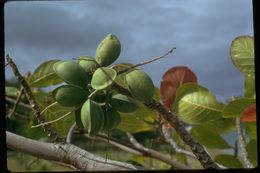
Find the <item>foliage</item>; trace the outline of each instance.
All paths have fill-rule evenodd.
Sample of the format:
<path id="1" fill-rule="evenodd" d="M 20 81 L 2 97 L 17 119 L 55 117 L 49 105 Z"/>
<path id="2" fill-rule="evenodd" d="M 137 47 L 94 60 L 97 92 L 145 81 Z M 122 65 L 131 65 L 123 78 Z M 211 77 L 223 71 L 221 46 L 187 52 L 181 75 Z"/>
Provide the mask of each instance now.
<path id="1" fill-rule="evenodd" d="M 248 142 L 246 148 L 249 154 L 249 158 L 253 165 L 257 167 L 256 146 L 256 122 L 255 87 L 254 62 L 254 50 L 253 37 L 247 36 L 239 36 L 232 41 L 230 49 L 230 53 L 231 59 L 234 65 L 245 77 L 244 88 L 244 97 L 238 98 L 232 97 L 231 101 L 225 104 L 217 100 L 214 94 L 198 83 L 196 74 L 188 67 L 184 66 L 173 67 L 166 71 L 162 78 L 160 85 L 160 89 L 154 86 L 152 79 L 142 70 L 129 63 L 122 63 L 109 66 L 118 59 L 121 49 L 121 45 L 117 37 L 111 33 L 98 45 L 95 57 L 87 56 L 77 58 L 76 61 L 63 61 L 56 59 L 46 61 L 39 65 L 34 72 L 27 80 L 32 89 L 36 101 L 39 105 L 48 121 L 53 121 L 52 124 L 59 134 L 65 137 L 72 124 L 76 121 L 78 129 L 87 131 L 90 136 L 94 136 L 101 132 L 107 132 L 111 135 L 118 134 L 122 140 L 123 132 L 128 132 L 137 134 L 146 134 L 141 137 L 149 140 L 158 138 L 158 136 L 162 137 L 162 133 L 157 128 L 161 127 L 160 116 L 154 110 L 147 107 L 152 99 L 159 100 L 170 110 L 184 122 L 187 129 L 191 129 L 191 134 L 196 140 L 207 148 L 212 149 L 221 149 L 221 152 L 216 155 L 214 159 L 216 162 L 228 168 L 239 168 L 243 167 L 241 162 L 239 156 L 228 155 L 225 149 L 232 149 L 236 151 L 236 147 L 231 145 L 223 138 L 223 134 L 227 134 L 236 130 L 235 118 L 239 118 L 247 135 Z M 30 119 L 27 135 L 38 139 L 44 136 L 42 130 L 34 128 L 32 130 L 29 126 L 37 125 L 36 119 L 31 117 L 32 112 L 27 110 L 24 114 L 30 114 Z M 6 96 L 16 98 L 20 89 L 12 86 L 6 86 Z M 168 156 L 174 158 L 180 162 L 187 164 L 188 156 L 181 153 L 176 152 Z M 147 157 L 137 156 L 130 158 L 129 162 L 144 165 L 149 161 Z M 186 144 L 179 139 L 174 130 L 172 138 L 180 148 L 189 151 Z M 128 90 L 132 94 L 131 98 L 121 94 L 114 87 L 118 85 Z M 58 84 L 64 84 L 55 88 L 50 92 L 46 92 L 40 89 Z M 7 119 L 7 129 L 15 127 L 17 122 L 11 119 Z M 170 168 L 169 165 L 157 164 L 158 168 Z M 146 135 L 156 133 L 156 135 Z"/>

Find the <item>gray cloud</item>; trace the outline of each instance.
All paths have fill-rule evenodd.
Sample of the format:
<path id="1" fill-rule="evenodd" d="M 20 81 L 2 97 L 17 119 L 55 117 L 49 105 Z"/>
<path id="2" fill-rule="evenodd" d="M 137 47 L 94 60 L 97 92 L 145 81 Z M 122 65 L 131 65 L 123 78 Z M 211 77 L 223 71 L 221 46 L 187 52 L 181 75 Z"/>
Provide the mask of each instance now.
<path id="1" fill-rule="evenodd" d="M 122 52 L 117 62 L 123 62 L 138 63 L 159 55 L 172 47 L 177 47 L 176 53 L 170 55 L 166 58 L 155 63 L 144 66 L 143 68 L 153 79 L 158 87 L 162 76 L 165 71 L 173 66 L 181 65 L 185 65 L 191 68 L 197 75 L 201 84 L 211 90 L 222 98 L 226 98 L 232 94 L 240 94 L 243 86 L 243 76 L 235 69 L 230 60 L 229 53 L 229 47 L 232 40 L 239 35 L 253 35 L 252 16 L 252 5 L 250 1 L 237 0 L 233 1 L 218 0 L 212 1 L 199 0 L 195 1 L 180 1 L 166 0 L 162 1 L 154 0 L 138 0 L 126 1 L 112 0 L 108 1 L 104 0 L 88 0 L 84 1 L 67 1 L 19 2 L 8 2 L 5 6 L 5 50 L 12 55 L 24 74 L 27 70 L 33 71 L 44 60 L 55 58 L 60 58 L 67 59 L 83 55 L 94 55 L 96 47 L 99 43 L 108 33 L 112 32 L 118 36 L 122 45 Z M 10 70 L 6 70 L 7 77 L 11 76 Z"/>

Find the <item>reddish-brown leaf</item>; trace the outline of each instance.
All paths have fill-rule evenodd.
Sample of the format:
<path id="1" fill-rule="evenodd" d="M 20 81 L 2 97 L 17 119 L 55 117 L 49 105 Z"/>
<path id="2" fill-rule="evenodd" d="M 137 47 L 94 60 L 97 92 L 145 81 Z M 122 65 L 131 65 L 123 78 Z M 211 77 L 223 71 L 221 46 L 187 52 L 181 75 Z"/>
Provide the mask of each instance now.
<path id="1" fill-rule="evenodd" d="M 172 105 L 176 97 L 176 90 L 183 84 L 189 82 L 197 83 L 197 78 L 196 76 L 188 67 L 184 66 L 178 66 L 170 69 L 162 76 L 163 80 L 161 81 L 160 88 L 161 99 L 164 105 L 170 110 L 172 110 Z"/>
<path id="2" fill-rule="evenodd" d="M 256 104 L 251 104 L 253 105 L 248 106 L 243 112 L 241 118 L 240 116 L 240 121 L 243 122 L 256 122 Z"/>

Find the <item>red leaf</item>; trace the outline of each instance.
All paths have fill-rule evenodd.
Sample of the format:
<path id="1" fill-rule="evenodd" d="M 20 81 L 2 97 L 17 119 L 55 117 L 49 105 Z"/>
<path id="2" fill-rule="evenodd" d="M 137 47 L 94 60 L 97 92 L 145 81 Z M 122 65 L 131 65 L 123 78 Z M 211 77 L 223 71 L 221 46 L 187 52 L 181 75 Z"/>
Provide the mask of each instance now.
<path id="1" fill-rule="evenodd" d="M 256 122 L 256 104 L 251 104 L 253 105 L 248 106 L 243 112 L 241 118 L 240 116 L 240 121 L 243 122 Z"/>
<path id="2" fill-rule="evenodd" d="M 160 88 L 161 99 L 164 105 L 170 110 L 172 110 L 172 105 L 176 97 L 176 90 L 183 84 L 189 82 L 197 83 L 197 78 L 195 74 L 187 67 L 183 66 L 178 66 L 170 69 L 162 76 L 163 80 L 161 81 Z"/>

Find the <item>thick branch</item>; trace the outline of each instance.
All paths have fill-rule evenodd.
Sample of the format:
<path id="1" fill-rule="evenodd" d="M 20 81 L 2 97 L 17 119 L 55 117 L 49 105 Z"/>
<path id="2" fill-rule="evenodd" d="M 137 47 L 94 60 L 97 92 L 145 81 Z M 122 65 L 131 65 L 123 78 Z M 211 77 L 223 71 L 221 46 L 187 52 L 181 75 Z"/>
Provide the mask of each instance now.
<path id="1" fill-rule="evenodd" d="M 21 84 L 24 90 L 24 92 L 30 104 L 35 115 L 37 119 L 40 124 L 46 122 L 45 118 L 42 116 L 41 115 L 41 111 L 38 105 L 35 100 L 31 90 L 27 82 L 24 78 L 20 73 L 16 65 L 11 58 L 7 54 L 7 62 L 11 67 L 14 74 L 16 78 Z M 44 130 L 48 135 L 52 141 L 57 141 L 55 142 L 63 141 L 63 139 L 61 138 L 50 124 L 47 124 L 42 126 Z"/>
<path id="2" fill-rule="evenodd" d="M 178 117 L 166 108 L 159 102 L 155 100 L 151 100 L 153 101 L 149 104 L 144 104 L 147 106 L 157 111 L 171 126 L 175 128 L 175 129 L 178 134 L 182 139 L 191 149 L 193 153 L 204 168 L 211 169 L 220 169 L 220 167 L 214 162 L 210 156 L 205 150 L 201 144 L 200 144 L 194 139 L 191 136 L 186 130 L 183 124 L 178 118 Z M 116 83 L 114 83 L 113 88 L 120 93 L 131 97 L 130 93 L 127 89 L 122 87 Z"/>
<path id="3" fill-rule="evenodd" d="M 104 170 L 108 171 L 115 170 L 139 170 L 144 168 L 142 167 L 135 166 L 127 163 L 106 159 L 93 154 L 81 149 L 74 145 L 70 144 L 57 144 L 41 142 L 23 137 L 10 132 L 6 132 L 6 137 L 7 147 L 11 149 L 27 153 L 34 156 L 44 159 L 61 162 L 67 164 L 71 165 L 80 170 L 85 171 L 97 171 Z"/>
<path id="4" fill-rule="evenodd" d="M 249 160 L 248 153 L 246 149 L 246 146 L 244 136 L 243 136 L 240 122 L 240 118 L 236 118 L 236 124 L 239 141 L 239 145 L 241 150 L 242 157 L 243 156 L 242 158 L 245 164 L 246 168 L 254 168 L 254 167 L 250 161 Z"/>

